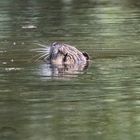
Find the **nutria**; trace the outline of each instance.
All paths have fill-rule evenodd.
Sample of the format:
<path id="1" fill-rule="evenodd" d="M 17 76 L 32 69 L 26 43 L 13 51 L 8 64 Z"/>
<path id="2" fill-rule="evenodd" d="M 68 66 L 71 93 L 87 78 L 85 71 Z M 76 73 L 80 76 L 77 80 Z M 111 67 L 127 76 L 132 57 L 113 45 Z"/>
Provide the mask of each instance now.
<path id="1" fill-rule="evenodd" d="M 46 62 L 56 65 L 86 65 L 88 60 L 89 60 L 89 58 L 88 54 L 84 52 L 84 53 L 81 52 L 73 46 L 71 46 L 67 44 L 55 42 L 53 43 L 48 47 L 44 46 L 45 45 L 37 44 L 44 47 L 46 47 L 37 51 L 42 53 L 40 57 L 39 56 L 39 60 L 41 58 Z"/>

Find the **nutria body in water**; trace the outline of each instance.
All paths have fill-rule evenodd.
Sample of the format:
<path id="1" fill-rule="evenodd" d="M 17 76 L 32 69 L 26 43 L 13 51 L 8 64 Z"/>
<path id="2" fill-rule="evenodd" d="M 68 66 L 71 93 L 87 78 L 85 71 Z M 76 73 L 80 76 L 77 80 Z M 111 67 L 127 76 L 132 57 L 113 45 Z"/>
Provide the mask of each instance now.
<path id="1" fill-rule="evenodd" d="M 80 74 L 84 71 L 83 70 L 87 69 L 88 65 L 88 63 L 89 57 L 87 53 L 84 53 L 80 51 L 74 47 L 67 44 L 55 42 L 48 46 L 40 44 L 36 44 L 42 47 L 41 48 L 35 49 L 33 49 L 40 53 L 37 59 L 38 60 L 42 59 L 45 61 L 45 65 L 44 62 L 41 67 L 41 73 L 45 73 L 43 74 L 49 76 L 53 77 L 52 76 L 56 77 L 56 76 L 61 78 L 64 77 L 70 78 L 74 77 L 78 74 Z"/>
<path id="2" fill-rule="evenodd" d="M 88 54 L 87 53 L 83 53 L 74 47 L 67 44 L 55 42 L 51 44 L 48 48 L 44 49 L 44 54 L 42 56 L 45 61 L 51 63 L 51 64 L 60 65 L 86 65 L 89 58 Z"/>

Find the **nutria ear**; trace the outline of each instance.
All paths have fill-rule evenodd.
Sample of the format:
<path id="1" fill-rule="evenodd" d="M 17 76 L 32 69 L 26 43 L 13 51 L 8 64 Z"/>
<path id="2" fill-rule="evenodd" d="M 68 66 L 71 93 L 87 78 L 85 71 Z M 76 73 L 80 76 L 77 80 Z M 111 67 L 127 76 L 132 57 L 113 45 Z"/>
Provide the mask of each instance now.
<path id="1" fill-rule="evenodd" d="M 81 53 L 86 57 L 87 60 L 89 60 L 89 55 L 85 52 Z"/>

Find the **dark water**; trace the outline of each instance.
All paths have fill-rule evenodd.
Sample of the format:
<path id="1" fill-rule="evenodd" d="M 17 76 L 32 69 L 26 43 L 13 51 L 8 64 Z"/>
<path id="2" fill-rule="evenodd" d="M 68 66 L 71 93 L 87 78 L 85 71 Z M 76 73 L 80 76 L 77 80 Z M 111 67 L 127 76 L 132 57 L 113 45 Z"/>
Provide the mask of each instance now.
<path id="1" fill-rule="evenodd" d="M 0 3 L 0 140 L 94 140 L 140 140 L 140 48 L 140 0 L 48 0 L 9 0 L 1 0 Z M 75 46 L 79 49 L 88 52 L 91 58 L 90 66 L 85 71 L 66 73 L 54 73 L 50 67 L 43 62 L 33 62 L 37 53 L 30 50 L 38 47 L 35 43 L 49 44 L 55 41 L 61 41 Z"/>

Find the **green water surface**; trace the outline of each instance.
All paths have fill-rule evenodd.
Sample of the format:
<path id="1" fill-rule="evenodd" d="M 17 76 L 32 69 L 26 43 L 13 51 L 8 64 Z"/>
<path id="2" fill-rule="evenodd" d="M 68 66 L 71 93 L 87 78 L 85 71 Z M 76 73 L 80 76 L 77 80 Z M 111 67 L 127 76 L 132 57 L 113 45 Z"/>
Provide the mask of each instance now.
<path id="1" fill-rule="evenodd" d="M 140 0 L 45 0 L 0 0 L 0 140 L 140 140 L 140 49 Z M 83 71 L 64 73 L 59 74 L 48 65 L 41 61 L 34 61 L 38 54 L 31 50 L 39 47 L 34 43 L 40 43 L 48 45 L 55 41 L 64 42 L 75 46 L 79 49 L 87 52 L 90 56 L 90 62 L 88 68 Z"/>

